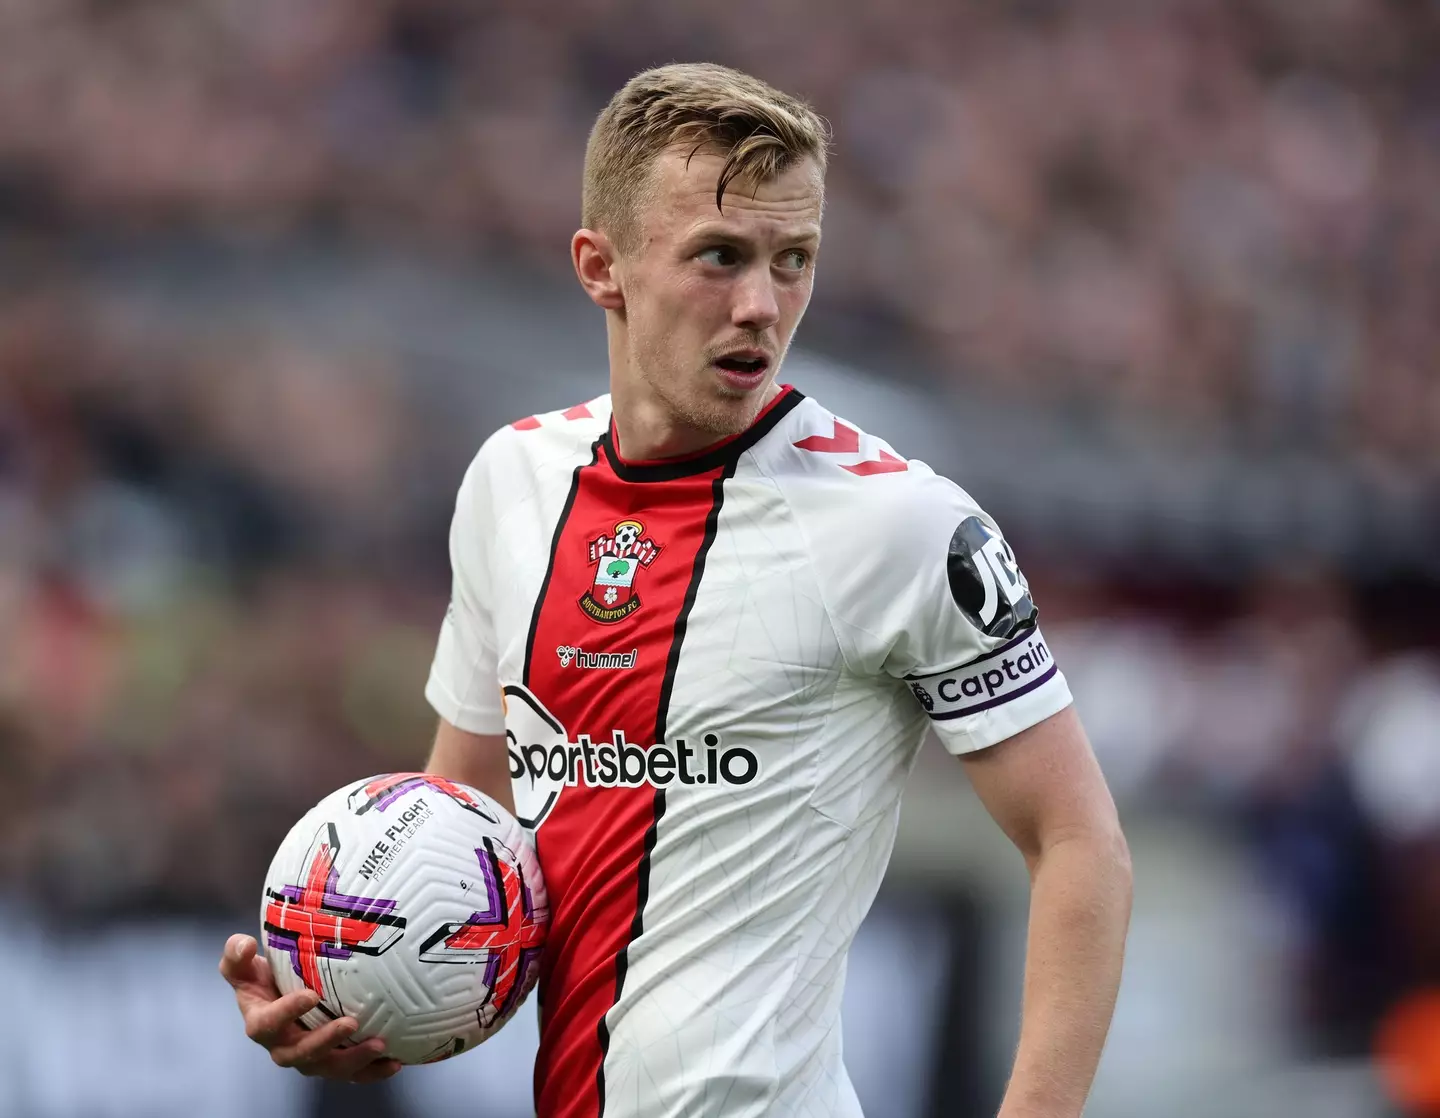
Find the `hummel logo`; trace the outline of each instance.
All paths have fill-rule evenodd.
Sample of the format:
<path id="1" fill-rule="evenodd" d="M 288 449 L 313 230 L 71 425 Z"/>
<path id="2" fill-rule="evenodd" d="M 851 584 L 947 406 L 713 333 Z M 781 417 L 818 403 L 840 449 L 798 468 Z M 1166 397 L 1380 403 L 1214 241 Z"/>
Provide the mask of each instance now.
<path id="1" fill-rule="evenodd" d="M 559 645 L 556 650 L 562 669 L 568 667 L 572 661 L 581 669 L 629 669 L 636 665 L 638 658 L 638 648 L 622 653 L 588 653 L 581 648 L 573 646 Z"/>

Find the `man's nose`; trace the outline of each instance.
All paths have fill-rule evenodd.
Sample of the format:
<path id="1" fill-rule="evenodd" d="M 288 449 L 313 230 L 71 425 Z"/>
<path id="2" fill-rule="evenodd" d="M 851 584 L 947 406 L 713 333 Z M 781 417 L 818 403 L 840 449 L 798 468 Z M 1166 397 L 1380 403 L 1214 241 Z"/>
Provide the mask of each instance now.
<path id="1" fill-rule="evenodd" d="M 739 281 L 734 304 L 732 308 L 732 325 L 750 331 L 760 332 L 773 326 L 778 322 L 779 312 L 774 280 L 767 264 L 746 269 Z"/>

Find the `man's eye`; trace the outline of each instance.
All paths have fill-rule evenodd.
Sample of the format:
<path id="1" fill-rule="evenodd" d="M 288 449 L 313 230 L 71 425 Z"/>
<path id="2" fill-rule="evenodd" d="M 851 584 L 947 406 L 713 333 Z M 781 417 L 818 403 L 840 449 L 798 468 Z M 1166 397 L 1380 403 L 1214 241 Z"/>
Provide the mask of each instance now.
<path id="1" fill-rule="evenodd" d="M 787 251 L 781 255 L 782 267 L 788 270 L 802 271 L 808 263 L 808 254 L 801 250 L 796 249 Z"/>
<path id="2" fill-rule="evenodd" d="M 698 254 L 698 258 L 705 263 L 720 266 L 729 266 L 738 262 L 738 254 L 731 246 L 713 246 L 703 250 Z"/>

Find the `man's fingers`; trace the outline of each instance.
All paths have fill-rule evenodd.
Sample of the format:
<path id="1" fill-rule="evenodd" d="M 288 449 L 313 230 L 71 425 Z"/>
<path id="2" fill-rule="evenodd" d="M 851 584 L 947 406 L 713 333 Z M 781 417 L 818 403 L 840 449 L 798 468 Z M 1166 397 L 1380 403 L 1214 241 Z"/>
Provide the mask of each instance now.
<path id="1" fill-rule="evenodd" d="M 376 1060 L 358 1072 L 352 1077 L 352 1081 L 358 1083 L 368 1083 L 387 1079 L 398 1073 L 403 1066 L 399 1061 L 387 1058 Z"/>
<path id="2" fill-rule="evenodd" d="M 351 1047 L 333 1049 L 322 1058 L 315 1061 L 306 1069 L 307 1073 L 332 1078 L 354 1080 L 376 1063 L 383 1063 L 384 1042 L 378 1038 L 370 1038 Z"/>
<path id="3" fill-rule="evenodd" d="M 402 1069 L 400 1062 L 384 1057 L 385 1043 L 376 1037 L 348 1047 L 341 1047 L 359 1025 L 353 1018 L 341 1018 L 307 1031 L 298 1020 L 318 1004 L 318 996 L 308 988 L 281 996 L 276 989 L 270 965 L 252 936 L 236 934 L 227 939 L 220 962 L 220 973 L 233 988 L 244 1017 L 246 1035 L 270 1051 L 276 1065 L 296 1068 L 306 1074 L 364 1083 L 388 1079 Z"/>
<path id="4" fill-rule="evenodd" d="M 249 979 L 252 975 L 252 961 L 256 956 L 258 944 L 253 937 L 241 934 L 231 935 L 225 946 L 220 963 L 220 973 L 233 987 Z"/>
<path id="5" fill-rule="evenodd" d="M 269 961 L 264 954 L 256 953 L 253 962 L 253 970 L 256 982 L 268 988 L 275 988 L 275 984 L 272 970 Z"/>
<path id="6" fill-rule="evenodd" d="M 270 1049 L 272 1058 L 277 1065 L 308 1070 L 308 1066 L 326 1055 L 354 1032 L 359 1023 L 352 1018 L 344 1017 L 325 1024 L 314 1030 L 303 1033 L 298 1041 L 290 1044 L 277 1044 Z"/>
<path id="7" fill-rule="evenodd" d="M 253 936 L 241 933 L 235 933 L 228 938 L 224 948 L 224 955 L 239 962 L 255 954 L 259 944 Z"/>
<path id="8" fill-rule="evenodd" d="M 236 936 L 230 942 L 243 941 L 232 951 L 230 943 L 222 957 L 220 970 L 222 974 L 235 990 L 243 1012 L 251 1005 L 268 1003 L 280 997 L 269 961 L 250 937 Z"/>
<path id="9" fill-rule="evenodd" d="M 302 1015 L 315 1007 L 319 1000 L 314 992 L 307 989 L 282 996 L 270 1001 L 255 1000 L 244 1006 L 245 1025 L 247 1036 L 269 1049 L 278 1043 L 295 1043 L 282 1034 L 287 1026 L 301 1027 L 296 1023 Z M 243 997 L 247 992 L 239 991 Z"/>

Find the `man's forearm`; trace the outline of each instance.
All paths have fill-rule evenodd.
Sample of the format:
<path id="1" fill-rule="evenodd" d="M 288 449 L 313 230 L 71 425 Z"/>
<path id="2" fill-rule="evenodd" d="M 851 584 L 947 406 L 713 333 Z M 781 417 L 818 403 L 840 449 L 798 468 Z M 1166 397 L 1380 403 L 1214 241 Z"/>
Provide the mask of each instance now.
<path id="1" fill-rule="evenodd" d="M 489 795 L 513 814 L 515 810 L 509 767 L 508 748 L 504 735 L 480 735 L 461 730 L 441 719 L 425 771 L 469 785 Z"/>
<path id="2" fill-rule="evenodd" d="M 1020 1042 L 1012 1075 L 999 1118 L 1078 1118 L 1092 1083 L 1117 996 L 1131 905 L 1131 878 L 1128 851 L 1119 833 L 1112 836 L 1073 836 L 1056 841 L 1037 856 L 1031 868 L 1031 896 Z"/>

